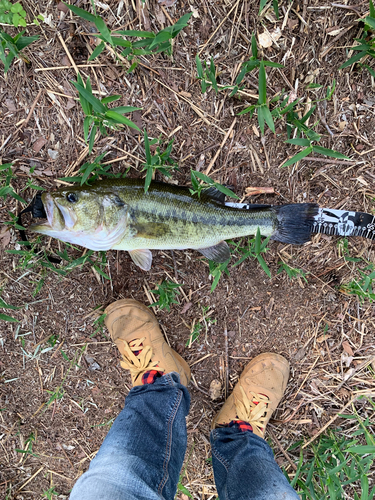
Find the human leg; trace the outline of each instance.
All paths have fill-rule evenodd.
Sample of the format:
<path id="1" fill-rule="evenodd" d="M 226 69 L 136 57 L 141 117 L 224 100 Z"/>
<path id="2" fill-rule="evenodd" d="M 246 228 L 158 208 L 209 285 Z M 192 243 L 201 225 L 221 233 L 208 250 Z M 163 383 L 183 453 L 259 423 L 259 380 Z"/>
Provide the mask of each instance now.
<path id="1" fill-rule="evenodd" d="M 289 374 L 289 364 L 283 357 L 275 354 L 265 353 L 253 359 L 245 369 L 231 396 L 227 400 L 219 414 L 214 418 L 211 436 L 212 456 L 215 480 L 220 500 L 299 500 L 298 496 L 285 477 L 275 460 L 271 449 L 264 439 L 265 430 L 272 413 L 276 408 L 284 392 Z"/>
<path id="2" fill-rule="evenodd" d="M 78 480 L 71 493 L 70 500 L 173 500 L 186 448 L 186 427 L 185 418 L 189 409 L 190 397 L 186 386 L 190 378 L 190 371 L 187 364 L 167 345 L 158 327 L 157 322 L 151 311 L 135 301 L 126 300 L 112 304 L 107 310 L 106 324 L 123 357 L 122 367 L 130 369 L 134 386 L 127 397 L 124 408 L 113 424 L 98 453 L 91 463 L 88 471 Z"/>

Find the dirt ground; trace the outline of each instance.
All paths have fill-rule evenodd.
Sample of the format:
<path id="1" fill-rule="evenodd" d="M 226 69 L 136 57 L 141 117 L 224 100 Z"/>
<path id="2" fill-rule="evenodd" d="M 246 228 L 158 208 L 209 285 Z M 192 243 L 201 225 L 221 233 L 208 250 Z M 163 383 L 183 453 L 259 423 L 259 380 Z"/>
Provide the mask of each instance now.
<path id="1" fill-rule="evenodd" d="M 337 427 L 340 413 L 350 412 L 354 404 L 360 416 L 368 411 L 357 395 L 374 393 L 374 319 L 375 305 L 344 293 L 339 287 L 358 277 L 358 263 L 344 260 L 338 237 L 319 235 L 300 248 L 271 241 L 265 258 L 273 277 L 269 279 L 255 260 L 248 259 L 222 278 L 212 294 L 208 261 L 195 251 L 155 251 L 151 271 L 145 272 L 135 266 L 126 252 L 107 251 L 107 281 L 86 264 L 62 277 L 38 263 L 22 269 L 19 256 L 6 252 L 18 248 L 19 234 L 3 224 L 22 207 L 14 199 L 0 200 L 0 286 L 2 299 L 19 310 L 2 310 L 20 322 L 0 322 L 0 499 L 35 499 L 53 487 L 59 499 L 66 498 L 79 475 L 86 470 L 118 413 L 131 386 L 129 376 L 120 368 L 119 355 L 106 333 L 96 329 L 97 308 L 128 296 L 150 305 L 150 291 L 165 278 L 183 285 L 178 304 L 156 313 L 169 342 L 192 366 L 192 404 L 188 422 L 189 439 L 183 483 L 195 499 L 216 499 L 209 449 L 210 422 L 250 358 L 266 350 L 284 355 L 291 362 L 291 374 L 286 394 L 270 425 L 268 437 L 280 463 L 292 478 L 300 448 L 286 451 L 292 443 L 317 438 L 326 424 Z M 101 95 L 121 94 L 120 104 L 143 108 L 131 118 L 152 137 L 174 138 L 172 156 L 179 164 L 179 171 L 173 174 L 173 182 L 189 185 L 191 169 L 206 171 L 218 182 L 231 185 L 241 199 L 249 187 L 273 187 L 276 194 L 246 198 L 253 203 L 319 202 L 321 206 L 374 213 L 375 185 L 374 161 L 375 95 L 370 74 L 356 66 L 338 70 L 363 27 L 358 18 L 367 14 L 368 2 L 336 7 L 322 0 L 306 2 L 280 2 L 280 20 L 276 20 L 271 6 L 260 19 L 258 1 L 178 0 L 171 8 L 149 0 L 140 15 L 135 0 L 107 1 L 97 11 L 112 29 L 150 29 L 156 32 L 192 11 L 190 22 L 174 42 L 173 59 L 163 55 L 141 57 L 139 67 L 130 74 L 105 51 L 93 63 L 86 62 L 93 45 L 88 28 L 77 17 L 62 13 L 57 2 L 23 2 L 30 20 L 40 13 L 52 23 L 28 26 L 27 35 L 40 34 L 39 40 L 24 51 L 31 63 L 15 62 L 6 76 L 0 71 L 0 163 L 13 162 L 13 187 L 30 202 L 36 192 L 25 188 L 30 167 L 35 166 L 34 182 L 49 191 L 59 185 L 57 179 L 73 173 L 88 159 L 83 134 L 84 116 L 71 81 L 77 77 L 69 56 Z M 316 155 L 284 169 L 279 166 L 300 149 L 286 144 L 286 120 L 277 120 L 275 135 L 268 128 L 262 139 L 256 118 L 237 113 L 257 100 L 248 96 L 230 97 L 228 91 L 202 93 L 196 77 L 195 55 L 216 61 L 218 84 L 233 84 L 242 62 L 249 59 L 251 35 L 280 29 L 281 37 L 259 55 L 284 65 L 284 69 L 267 68 L 267 93 L 271 99 L 277 92 L 298 93 L 302 114 L 307 100 L 322 99 L 335 78 L 336 88 L 332 100 L 319 103 L 309 125 L 319 120 L 320 145 L 350 156 L 351 163 Z M 125 127 L 96 140 L 91 160 L 105 151 L 115 173 L 129 170 L 130 177 L 140 177 L 144 158 L 143 137 Z M 355 237 L 347 242 L 350 256 L 375 262 L 375 248 L 372 242 Z M 304 271 L 308 282 L 277 273 L 280 260 Z M 246 93 L 257 94 L 258 84 L 256 69 L 245 77 Z M 203 325 L 199 338 L 189 347 L 189 335 L 198 321 Z M 218 380 L 222 388 L 216 400 L 210 398 L 211 381 Z M 55 240 L 42 238 L 48 252 L 64 247 Z M 233 128 L 212 165 L 211 162 L 235 119 Z M 70 259 L 81 257 L 83 250 L 70 249 Z M 307 83 L 319 83 L 323 88 L 306 91 Z M 38 294 L 33 294 L 41 278 L 45 280 Z M 90 10 L 90 3 L 82 1 L 79 6 Z M 16 28 L 5 28 L 14 36 Z"/>

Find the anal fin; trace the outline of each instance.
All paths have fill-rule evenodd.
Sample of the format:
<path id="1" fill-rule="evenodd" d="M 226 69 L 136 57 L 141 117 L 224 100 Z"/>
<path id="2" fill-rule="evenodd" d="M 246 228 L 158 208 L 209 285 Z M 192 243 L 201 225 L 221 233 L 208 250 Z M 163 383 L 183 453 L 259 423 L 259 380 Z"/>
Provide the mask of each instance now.
<path id="1" fill-rule="evenodd" d="M 221 241 L 216 245 L 209 247 L 201 249 L 196 249 L 201 253 L 207 258 L 221 264 L 230 258 L 230 250 L 228 245 L 225 241 Z"/>
<path id="2" fill-rule="evenodd" d="M 135 250 L 129 251 L 129 254 L 134 263 L 143 270 L 145 271 L 149 271 L 151 267 L 152 261 L 152 254 L 150 250 L 148 249 L 137 249 L 139 250 Z"/>

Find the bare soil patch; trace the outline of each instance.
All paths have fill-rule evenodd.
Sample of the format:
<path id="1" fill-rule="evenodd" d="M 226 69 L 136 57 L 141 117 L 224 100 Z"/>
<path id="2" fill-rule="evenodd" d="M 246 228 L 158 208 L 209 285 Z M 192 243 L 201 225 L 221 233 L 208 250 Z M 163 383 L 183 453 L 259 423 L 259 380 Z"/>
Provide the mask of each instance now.
<path id="1" fill-rule="evenodd" d="M 299 447 L 285 456 L 285 450 L 295 441 L 316 437 L 326 424 L 338 425 L 338 415 L 352 400 L 359 414 L 367 415 L 364 402 L 356 399 L 357 394 L 374 391 L 373 369 L 368 366 L 374 355 L 374 305 L 341 292 L 339 287 L 357 277 L 358 263 L 345 261 L 336 237 L 318 235 L 301 248 L 272 242 L 265 257 L 273 276 L 270 280 L 255 261 L 247 260 L 221 279 L 213 294 L 207 261 L 193 251 L 171 252 L 154 252 L 153 268 L 147 274 L 136 267 L 125 252 L 108 251 L 106 270 L 112 281 L 105 280 L 86 265 L 62 276 L 40 266 L 21 269 L 19 256 L 5 252 L 17 248 L 18 233 L 11 229 L 9 238 L 0 238 L 0 287 L 4 301 L 20 309 L 3 311 L 19 319 L 18 323 L 2 322 L 0 333 L 0 498 L 35 499 L 53 486 L 61 499 L 66 498 L 79 475 L 85 471 L 118 413 L 131 386 L 129 377 L 121 370 L 118 353 L 104 332 L 96 331 L 96 308 L 129 296 L 149 305 L 150 291 L 165 278 L 183 284 L 183 293 L 171 310 L 156 313 L 170 344 L 192 365 L 192 404 L 188 422 L 189 439 L 185 483 L 195 499 L 216 499 L 208 441 L 211 419 L 231 390 L 247 361 L 265 350 L 281 354 L 291 361 L 291 376 L 287 392 L 270 426 L 277 460 L 293 476 L 291 462 L 299 458 Z M 104 95 L 121 94 L 120 104 L 143 108 L 131 118 L 152 137 L 174 138 L 173 157 L 180 165 L 173 179 L 182 185 L 190 183 L 190 169 L 206 171 L 236 117 L 234 128 L 209 172 L 217 182 L 231 185 L 240 198 L 250 186 L 273 187 L 276 194 L 247 198 L 254 203 L 318 202 L 325 207 L 374 212 L 375 172 L 373 157 L 375 124 L 374 111 L 375 97 L 369 73 L 356 67 L 338 71 L 361 28 L 356 11 L 318 0 L 288 8 L 288 2 L 280 2 L 280 21 L 276 20 L 272 9 L 260 20 L 257 2 L 179 0 L 169 9 L 152 0 L 146 2 L 147 19 L 140 22 L 135 1 L 108 1 L 109 10 L 97 10 L 112 29 L 146 29 L 158 31 L 193 9 L 194 13 L 187 28 L 175 39 L 172 59 L 160 54 L 146 57 L 131 75 L 105 51 L 92 63 L 86 63 L 92 44 L 87 27 L 69 14 L 64 17 L 55 2 L 23 2 L 30 18 L 39 13 L 52 16 L 53 25 L 28 26 L 27 35 L 40 34 L 39 41 L 24 51 L 32 63 L 14 62 L 6 78 L 0 73 L 0 161 L 13 162 L 14 188 L 20 193 L 26 184 L 29 168 L 35 166 L 34 181 L 49 191 L 58 186 L 57 179 L 77 171 L 88 158 L 82 131 L 84 116 L 71 82 L 77 77 L 61 41 L 61 37 L 84 78 L 89 75 L 94 89 Z M 285 64 L 283 69 L 269 68 L 267 93 L 271 97 L 284 89 L 306 99 L 322 99 L 335 78 L 336 90 L 331 101 L 320 103 L 310 122 L 320 119 L 321 145 L 347 154 L 354 163 L 349 166 L 339 161 L 306 159 L 283 170 L 280 165 L 299 150 L 286 144 L 286 121 L 277 121 L 275 136 L 269 129 L 261 139 L 256 118 L 236 115 L 247 104 L 255 104 L 257 99 L 230 97 L 227 92 L 202 94 L 196 77 L 195 56 L 199 51 L 203 60 L 214 56 L 219 84 L 233 84 L 242 62 L 251 56 L 251 34 L 281 28 L 282 37 L 262 54 L 264 58 Z M 113 161 L 113 172 L 124 172 L 130 167 L 129 176 L 140 177 L 145 154 L 141 137 L 133 130 L 123 128 L 97 140 L 91 158 L 108 151 L 105 161 Z M 358 237 L 348 242 L 349 255 L 375 262 L 374 244 Z M 14 199 L 0 200 L 1 231 L 21 206 Z M 280 259 L 306 273 L 307 283 L 300 279 L 289 280 L 285 273 L 277 274 Z M 246 92 L 258 93 L 257 71 L 245 76 Z M 216 378 L 223 387 L 219 400 L 209 398 L 210 383 Z M 198 339 L 188 348 L 189 335 L 198 320 L 204 325 Z M 62 247 L 56 240 L 42 239 L 48 253 Z M 319 83 L 323 88 L 306 92 L 307 82 Z M 72 260 L 81 256 L 83 250 L 68 250 Z M 366 1 L 355 8 L 364 16 L 368 7 Z M 35 193 L 28 189 L 22 194 L 29 202 Z M 41 278 L 45 283 L 34 297 L 34 291 Z M 89 9 L 89 2 L 81 2 L 80 7 Z M 6 28 L 13 36 L 18 30 Z M 342 30 L 333 36 L 334 27 Z"/>

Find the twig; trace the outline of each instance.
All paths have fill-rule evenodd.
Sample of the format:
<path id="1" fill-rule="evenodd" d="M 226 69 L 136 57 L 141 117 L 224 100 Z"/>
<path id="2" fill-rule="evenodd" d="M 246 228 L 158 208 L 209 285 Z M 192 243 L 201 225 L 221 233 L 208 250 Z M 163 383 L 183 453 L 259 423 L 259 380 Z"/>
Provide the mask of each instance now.
<path id="1" fill-rule="evenodd" d="M 220 28 L 232 12 L 237 6 L 238 5 L 240 0 L 237 0 L 237 1 L 230 11 L 227 14 L 215 30 L 207 41 L 202 47 L 198 53 L 199 56 L 204 49 L 209 43 L 216 33 Z"/>
<path id="2" fill-rule="evenodd" d="M 37 68 L 33 71 L 38 72 L 49 71 L 56 70 L 67 69 L 71 69 L 72 66 L 70 64 L 69 66 L 65 65 L 66 66 L 53 66 L 49 67 Z M 107 64 L 84 64 L 80 65 L 75 65 L 78 67 L 76 68 L 97 67 L 107 66 Z"/>
<path id="3" fill-rule="evenodd" d="M 350 376 L 339 384 L 335 390 L 336 391 L 338 391 L 342 386 L 348 382 L 348 380 L 352 378 L 357 372 L 361 370 L 365 367 L 369 365 L 375 361 L 375 356 L 371 356 L 365 360 L 359 365 L 354 369 Z"/>
<path id="4" fill-rule="evenodd" d="M 43 466 L 39 468 L 37 472 L 32 476 L 18 489 L 16 493 L 18 493 L 20 491 L 33 479 L 43 470 L 44 466 L 43 464 Z"/>
<path id="5" fill-rule="evenodd" d="M 233 129 L 234 126 L 237 120 L 237 118 L 234 118 L 234 119 L 222 142 L 215 155 L 213 158 L 205 171 L 205 175 L 209 175 L 208 174 L 212 168 L 224 145 Z"/>
<path id="6" fill-rule="evenodd" d="M 79 74 L 79 71 L 76 64 L 73 59 L 60 33 L 61 32 L 57 32 L 59 39 L 70 61 L 77 75 Z"/>
<path id="7" fill-rule="evenodd" d="M 225 398 L 227 397 L 229 384 L 229 370 L 228 363 L 229 365 L 228 352 L 228 338 L 227 329 L 225 325 L 224 331 L 225 351 Z"/>
<path id="8" fill-rule="evenodd" d="M 38 102 L 43 91 L 43 89 L 40 89 L 31 107 L 27 117 L 21 124 L 17 130 L 16 129 L 15 134 L 19 131 L 20 131 L 22 127 L 26 126 L 30 119 Z"/>
<path id="9" fill-rule="evenodd" d="M 354 395 L 349 401 L 349 402 L 342 407 L 340 411 L 335 414 L 322 428 L 320 428 L 318 432 L 306 443 L 302 446 L 302 449 L 304 449 L 308 446 L 320 435 L 336 420 L 338 416 L 350 406 L 358 397 L 362 395 L 366 395 L 373 396 L 375 392 L 367 391 L 360 391 Z"/>
<path id="10" fill-rule="evenodd" d="M 297 472 L 297 467 L 291 459 L 287 452 L 283 447 L 275 435 L 273 431 L 269 428 L 267 430 L 270 435 L 272 439 L 277 445 L 280 450 L 289 463 L 295 472 L 296 470 Z"/>

